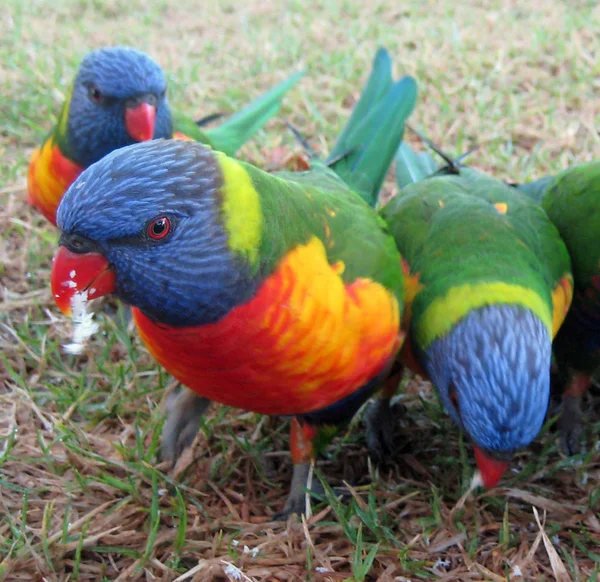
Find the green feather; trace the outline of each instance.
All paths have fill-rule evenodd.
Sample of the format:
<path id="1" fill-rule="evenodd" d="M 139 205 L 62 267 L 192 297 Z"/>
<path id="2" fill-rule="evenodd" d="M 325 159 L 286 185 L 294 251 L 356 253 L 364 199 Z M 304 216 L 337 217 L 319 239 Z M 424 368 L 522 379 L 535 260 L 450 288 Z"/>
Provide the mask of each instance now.
<path id="1" fill-rule="evenodd" d="M 590 283 L 592 278 L 600 274 L 600 245 L 597 240 L 600 229 L 600 207 L 598 203 L 600 190 L 600 162 L 591 162 L 570 168 L 554 176 L 543 178 L 535 182 L 519 185 L 518 189 L 525 192 L 540 203 L 558 229 L 566 244 L 572 258 L 576 286 L 584 286 Z"/>
<path id="2" fill-rule="evenodd" d="M 267 173 L 243 162 L 239 162 L 249 174 L 255 189 L 259 192 L 263 223 L 259 253 L 264 276 L 268 276 L 291 249 L 308 242 L 313 235 L 324 242 L 329 264 L 342 260 L 346 266 L 341 278 L 348 283 L 360 277 L 366 277 L 380 283 L 395 294 L 401 306 L 403 297 L 402 274 L 398 250 L 384 223 L 378 215 L 330 169 L 321 166 L 306 172 L 287 172 Z"/>
<path id="3" fill-rule="evenodd" d="M 356 131 L 357 126 L 360 126 L 363 120 L 372 109 L 387 93 L 393 83 L 392 74 L 392 63 L 391 58 L 387 50 L 380 48 L 377 52 L 373 62 L 372 69 L 368 79 L 348 121 L 342 131 L 330 154 L 331 159 L 336 158 L 345 154 L 347 149 L 346 144 L 352 141 L 353 135 Z"/>
<path id="4" fill-rule="evenodd" d="M 600 290 L 596 282 L 600 276 L 600 246 L 598 242 L 600 231 L 600 207 L 597 200 L 600 189 L 600 162 L 591 162 L 570 168 L 554 176 L 546 177 L 534 182 L 519 185 L 518 189 L 525 192 L 540 203 L 557 228 L 565 242 L 572 260 L 575 292 L 571 309 L 554 342 L 554 350 L 559 368 L 567 376 L 574 370 L 590 374 L 594 373 L 600 366 L 600 343 L 598 339 L 597 322 L 600 317 Z"/>
<path id="5" fill-rule="evenodd" d="M 414 109 L 417 96 L 417 86 L 413 78 L 405 77 L 395 83 L 391 81 L 391 63 L 389 55 L 385 49 L 379 49 L 374 61 L 372 72 L 353 112 L 331 152 L 327 162 L 342 179 L 372 206 L 376 206 L 378 202 L 378 195 L 387 172 L 403 136 L 405 122 Z"/>
<path id="6" fill-rule="evenodd" d="M 422 316 L 434 300 L 446 296 L 451 289 L 467 284 L 502 283 L 520 286 L 532 291 L 541 298 L 549 313 L 552 313 L 551 292 L 563 276 L 570 271 L 570 260 L 565 246 L 558 232 L 539 205 L 514 189 L 485 175 L 462 167 L 459 175 L 438 176 L 407 186 L 382 210 L 382 214 L 412 272 L 419 274 L 419 282 L 423 287 L 414 300 L 412 306 L 412 324 L 418 328 Z M 507 211 L 504 215 L 495 207 L 497 203 L 506 204 Z"/>
<path id="7" fill-rule="evenodd" d="M 397 184 L 401 188 L 429 177 L 437 171 L 438 167 L 432 157 L 426 152 L 416 152 L 404 141 L 398 149 L 395 159 L 396 164 L 395 175 Z"/>
<path id="8" fill-rule="evenodd" d="M 290 89 L 298 83 L 305 73 L 301 71 L 294 74 L 248 105 L 230 117 L 225 122 L 214 128 L 201 130 L 194 121 L 173 111 L 173 122 L 174 132 L 180 132 L 194 139 L 228 155 L 232 156 L 270 119 L 277 114 L 281 107 L 283 97 Z"/>
<path id="9" fill-rule="evenodd" d="M 198 142 L 209 146 L 214 149 L 216 149 L 206 132 L 199 127 L 193 119 L 178 111 L 172 109 L 171 112 L 173 127 L 173 133 L 180 133 Z"/>

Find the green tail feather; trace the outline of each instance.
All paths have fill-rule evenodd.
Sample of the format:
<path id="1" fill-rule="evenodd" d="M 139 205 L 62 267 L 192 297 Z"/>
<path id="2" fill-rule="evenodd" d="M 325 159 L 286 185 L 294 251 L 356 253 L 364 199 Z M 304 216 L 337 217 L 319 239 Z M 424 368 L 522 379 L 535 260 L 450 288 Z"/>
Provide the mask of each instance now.
<path id="1" fill-rule="evenodd" d="M 369 112 L 383 97 L 387 92 L 393 83 L 392 72 L 392 63 L 391 58 L 387 50 L 380 48 L 377 52 L 373 62 L 372 70 L 357 103 L 354 108 L 350 117 L 331 152 L 329 158 L 334 159 L 347 153 L 347 148 L 344 144 L 352 140 L 354 134 L 364 118 Z"/>
<path id="2" fill-rule="evenodd" d="M 377 206 L 378 194 L 389 167 L 403 137 L 405 122 L 412 112 L 416 103 L 417 87 L 415 80 L 407 76 L 393 84 L 391 74 L 391 60 L 388 52 L 384 49 L 379 49 L 374 60 L 372 72 L 348 122 L 339 137 L 326 162 L 350 187 L 358 193 L 372 206 Z"/>
<path id="3" fill-rule="evenodd" d="M 229 118 L 218 127 L 205 130 L 206 135 L 215 149 L 228 155 L 232 156 L 271 118 L 279 112 L 284 95 L 304 76 L 305 72 L 301 71 L 296 73 Z"/>
<path id="4" fill-rule="evenodd" d="M 544 195 L 552 184 L 557 179 L 553 176 L 548 176 L 535 181 L 521 184 L 514 186 L 519 190 L 525 193 L 537 202 L 541 204 Z"/>
<path id="5" fill-rule="evenodd" d="M 396 182 L 401 189 L 410 184 L 418 182 L 434 174 L 439 168 L 430 154 L 424 151 L 417 153 L 405 142 L 400 145 L 395 158 L 396 166 L 395 170 Z"/>

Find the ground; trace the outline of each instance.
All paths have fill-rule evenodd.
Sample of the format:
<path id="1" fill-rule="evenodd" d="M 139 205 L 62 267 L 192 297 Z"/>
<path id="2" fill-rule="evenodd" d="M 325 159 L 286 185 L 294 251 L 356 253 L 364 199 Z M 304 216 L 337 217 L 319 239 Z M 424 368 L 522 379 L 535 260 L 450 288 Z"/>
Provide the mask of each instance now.
<path id="1" fill-rule="evenodd" d="M 1 247 L 0 368 L 0 580 L 240 580 L 265 581 L 304 580 L 598 580 L 600 553 L 598 425 L 590 421 L 585 436 L 589 453 L 567 460 L 558 452 L 556 434 L 548 426 L 530 449 L 521 453 L 499 488 L 463 497 L 473 473 L 471 451 L 442 412 L 428 385 L 411 379 L 401 397 L 409 412 L 399 420 L 398 448 L 391 463 L 377 472 L 368 464 L 360 417 L 332 444 L 316 468 L 335 486 L 347 482 L 352 488 L 351 500 L 323 502 L 306 521 L 272 522 L 270 516 L 282 507 L 292 466 L 287 448 L 287 422 L 214 406 L 194 446 L 174 471 L 157 464 L 163 402 L 173 380 L 153 363 L 134 332 L 117 320 L 100 317 L 102 328 L 84 357 L 66 356 L 61 349 L 70 327 L 52 303 L 47 280 L 57 232 L 24 203 L 28 156 L 53 124 L 80 58 L 92 48 L 108 44 L 129 44 L 151 53 L 169 74 L 171 102 L 194 116 L 233 110 L 300 67 L 309 74 L 290 95 L 281 114 L 240 154 L 258 164 L 269 163 L 274 146 L 296 147 L 281 120 L 291 119 L 320 151 L 326 151 L 348 116 L 379 44 L 391 50 L 397 74 L 410 73 L 419 81 L 420 98 L 411 122 L 452 153 L 480 144 L 470 163 L 499 177 L 522 182 L 600 156 L 600 8 L 593 0 L 561 3 L 555 1 L 375 2 L 181 2 L 76 0 L 61 2 L 6 0 L 0 10 L 0 152 Z"/>

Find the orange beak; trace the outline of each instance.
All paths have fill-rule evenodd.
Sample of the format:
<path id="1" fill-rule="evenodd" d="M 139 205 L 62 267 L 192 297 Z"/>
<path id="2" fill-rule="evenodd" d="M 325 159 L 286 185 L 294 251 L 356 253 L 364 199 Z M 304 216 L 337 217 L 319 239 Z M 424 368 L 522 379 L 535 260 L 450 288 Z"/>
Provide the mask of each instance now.
<path id="1" fill-rule="evenodd" d="M 115 289 L 115 275 L 105 257 L 98 253 L 77 254 L 61 245 L 54 259 L 51 277 L 51 284 L 53 296 L 58 307 L 67 316 L 71 316 L 71 300 L 76 293 L 87 291 L 87 299 L 92 299 L 112 293 Z"/>
<path id="2" fill-rule="evenodd" d="M 125 124 L 127 132 L 131 138 L 139 142 L 150 140 L 153 138 L 154 132 L 156 113 L 156 107 L 146 101 L 136 102 L 135 106 L 126 107 L 125 112 Z"/>
<path id="3" fill-rule="evenodd" d="M 481 449 L 474 445 L 474 450 L 476 462 L 481 475 L 484 487 L 488 489 L 496 486 L 509 465 L 509 461 L 499 461 L 486 456 Z"/>

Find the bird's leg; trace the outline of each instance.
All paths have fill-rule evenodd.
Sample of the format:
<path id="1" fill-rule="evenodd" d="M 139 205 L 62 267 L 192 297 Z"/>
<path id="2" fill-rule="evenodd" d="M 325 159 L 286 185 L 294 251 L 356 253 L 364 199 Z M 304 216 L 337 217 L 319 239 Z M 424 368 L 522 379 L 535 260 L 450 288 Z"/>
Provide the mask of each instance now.
<path id="1" fill-rule="evenodd" d="M 364 420 L 366 427 L 366 437 L 369 454 L 373 461 L 381 465 L 394 449 L 394 430 L 397 415 L 403 412 L 404 407 L 399 404 L 391 406 L 391 400 L 396 392 L 404 371 L 403 366 L 395 365 L 376 398 L 365 413 Z"/>
<path id="2" fill-rule="evenodd" d="M 199 395 L 182 385 L 179 390 L 170 395 L 166 404 L 167 417 L 163 427 L 161 450 L 163 460 L 169 461 L 174 465 L 184 449 L 190 445 L 198 432 L 201 418 L 210 404 L 210 400 Z"/>
<path id="3" fill-rule="evenodd" d="M 591 375 L 579 372 L 574 372 L 570 378 L 563 393 L 562 406 L 562 413 L 558 421 L 558 426 L 560 434 L 560 441 L 563 452 L 568 456 L 579 453 L 582 449 L 581 442 L 583 427 L 582 399 L 591 384 Z"/>
<path id="4" fill-rule="evenodd" d="M 306 513 L 306 490 L 311 464 L 315 456 L 314 440 L 319 430 L 315 426 L 294 417 L 291 422 L 290 433 L 290 449 L 294 466 L 289 495 L 282 510 L 273 516 L 273 520 L 284 520 L 294 513 L 301 514 Z M 319 493 L 323 491 L 320 483 L 310 483 L 311 490 Z"/>

